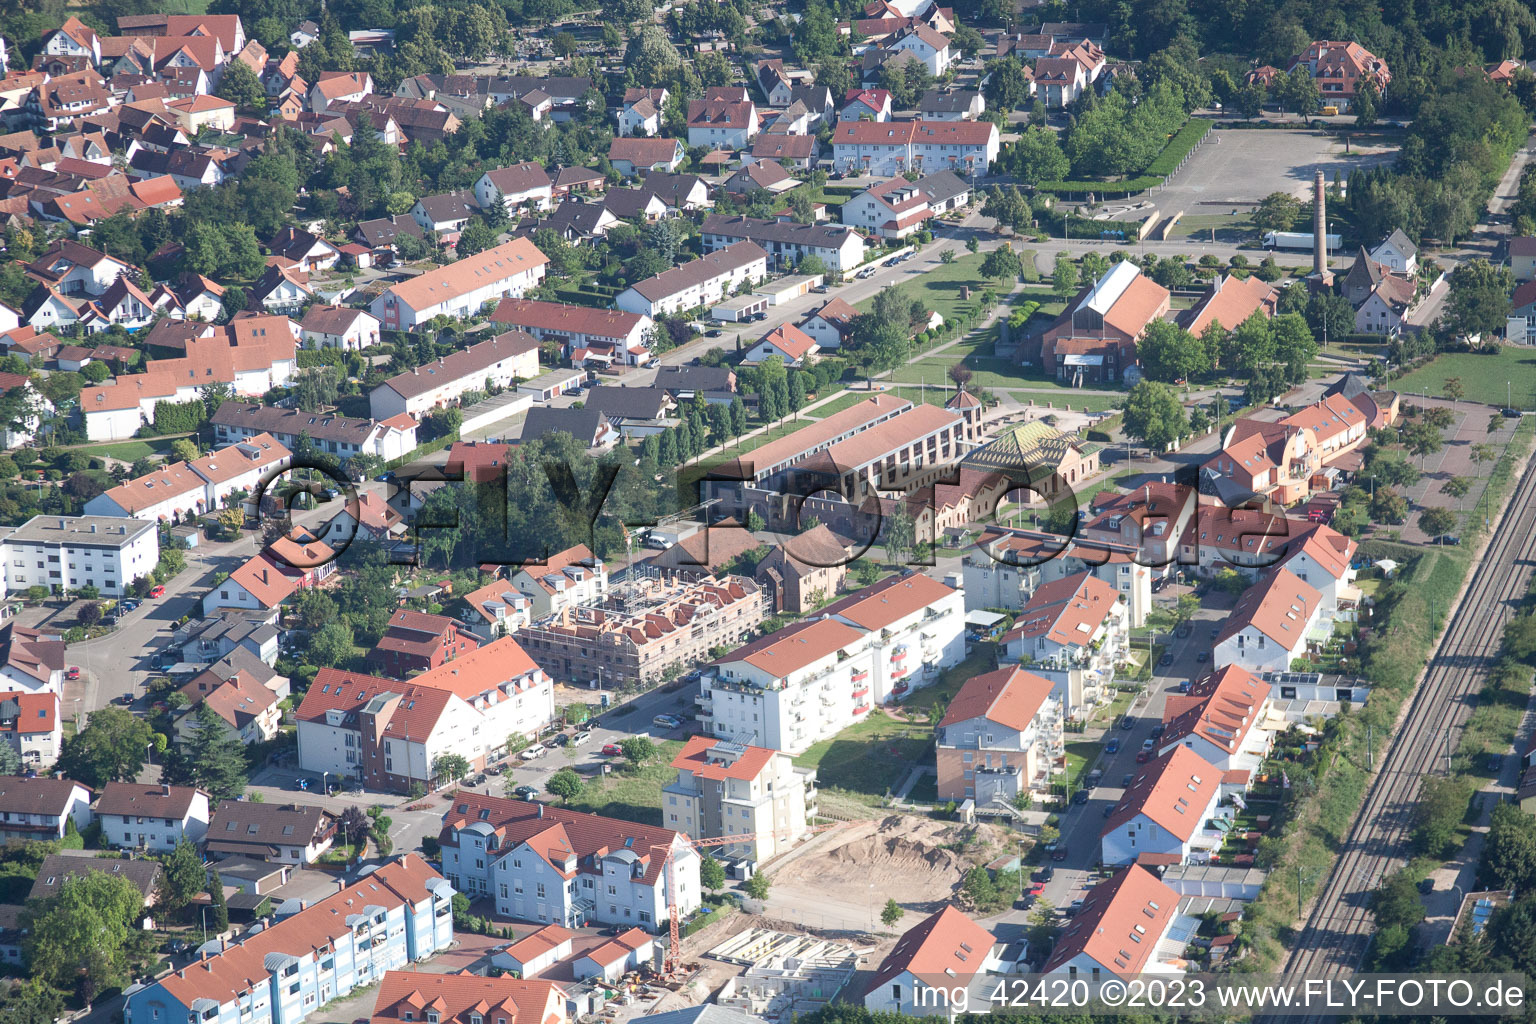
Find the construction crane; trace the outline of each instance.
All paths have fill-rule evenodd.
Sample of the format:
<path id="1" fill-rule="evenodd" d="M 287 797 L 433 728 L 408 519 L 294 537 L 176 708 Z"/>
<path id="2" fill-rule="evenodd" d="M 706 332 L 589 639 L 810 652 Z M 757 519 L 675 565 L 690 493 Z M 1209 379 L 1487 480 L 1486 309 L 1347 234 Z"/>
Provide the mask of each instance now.
<path id="1" fill-rule="evenodd" d="M 670 977 L 680 965 L 680 927 L 674 857 L 677 847 L 675 842 L 668 850 L 664 865 L 668 889 L 670 940 L 663 964 L 663 973 Z M 762 836 L 784 837 L 788 830 L 782 829 L 776 831 L 719 836 L 694 839 L 680 832 L 677 838 L 695 850 L 750 842 Z M 862 820 L 841 820 L 808 827 L 803 834 L 811 834 L 840 829 L 870 823 Z"/>

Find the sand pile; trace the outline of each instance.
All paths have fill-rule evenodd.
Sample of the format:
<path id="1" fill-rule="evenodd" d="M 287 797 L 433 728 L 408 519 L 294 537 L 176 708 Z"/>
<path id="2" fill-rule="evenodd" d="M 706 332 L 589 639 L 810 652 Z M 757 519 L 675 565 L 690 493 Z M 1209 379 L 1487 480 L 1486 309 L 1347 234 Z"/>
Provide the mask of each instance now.
<path id="1" fill-rule="evenodd" d="M 895 815 L 878 822 L 864 823 L 835 833 L 833 839 L 813 855 L 802 857 L 775 873 L 774 883 L 809 882 L 834 892 L 841 886 L 862 892 L 873 886 L 877 892 L 898 893 L 905 904 L 942 900 L 950 896 L 974 860 L 958 850 L 958 841 L 974 833 L 974 828 L 920 818 Z"/>

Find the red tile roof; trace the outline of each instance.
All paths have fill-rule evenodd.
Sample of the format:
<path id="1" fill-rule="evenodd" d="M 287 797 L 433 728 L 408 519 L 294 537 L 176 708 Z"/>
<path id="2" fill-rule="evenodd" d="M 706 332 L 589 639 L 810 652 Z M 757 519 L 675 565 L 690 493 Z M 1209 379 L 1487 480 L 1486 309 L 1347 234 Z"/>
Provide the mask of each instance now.
<path id="1" fill-rule="evenodd" d="M 1110 584 L 1085 571 L 1055 580 L 1039 586 L 1019 614 L 1017 623 L 1004 639 L 1005 642 L 1017 639 L 1032 641 L 1042 636 L 1057 644 L 1086 646 L 1120 600 L 1119 592 Z"/>
<path id="2" fill-rule="evenodd" d="M 468 701 L 514 680 L 520 690 L 524 685 L 535 685 L 543 679 L 543 673 L 521 646 L 511 637 L 502 637 L 478 649 L 462 654 L 438 667 L 412 678 L 414 684 L 442 689 Z"/>
<path id="3" fill-rule="evenodd" d="M 1053 687 L 1051 682 L 1018 666 L 1009 666 L 973 677 L 965 682 L 949 703 L 940 726 L 952 725 L 977 718 L 983 718 L 1020 732 L 1026 730 L 1049 698 Z"/>
<path id="4" fill-rule="evenodd" d="M 754 780 L 773 760 L 776 750 L 747 745 L 743 754 L 731 757 L 710 757 L 715 747 L 723 741 L 711 736 L 691 736 L 683 750 L 671 763 L 671 767 L 690 771 L 696 778 L 715 781 L 731 778 L 746 781 Z"/>
<path id="5" fill-rule="evenodd" d="M 909 574 L 889 577 L 820 610 L 819 615 L 844 619 L 866 630 L 874 631 L 888 627 L 902 619 L 934 605 L 958 592 L 953 588 L 918 571 Z"/>
<path id="6" fill-rule="evenodd" d="M 1244 740 L 1256 724 L 1269 693 L 1269 686 L 1235 663 L 1196 683 L 1176 714 L 1168 714 L 1171 709 L 1165 709 L 1166 731 L 1158 744 L 1165 748 L 1193 736 L 1201 737 L 1230 755 L 1238 752 Z"/>
<path id="7" fill-rule="evenodd" d="M 1145 868 L 1133 864 L 1089 890 L 1081 907 L 1059 937 L 1043 969 L 1047 973 L 1056 971 L 1079 955 L 1086 955 L 1114 974 L 1124 978 L 1141 973 L 1151 959 L 1178 906 L 1179 895 Z"/>
<path id="8" fill-rule="evenodd" d="M 549 981 L 480 976 L 466 969 L 458 974 L 433 974 L 415 971 L 389 971 L 381 982 L 371 1024 L 397 1024 L 406 1020 L 426 1021 L 429 1008 L 442 1024 L 468 1024 L 477 1019 L 489 1024 L 562 1024 L 565 1020 L 565 993 L 556 983 Z"/>
<path id="9" fill-rule="evenodd" d="M 1321 596 L 1317 590 L 1283 566 L 1272 570 L 1241 594 L 1216 641 L 1217 646 L 1251 625 L 1286 650 L 1294 648 L 1319 604 Z"/>
<path id="10" fill-rule="evenodd" d="M 966 983 L 980 971 L 995 942 L 993 935 L 954 907 L 946 906 L 902 935 L 874 975 L 865 992 L 875 992 L 906 972 L 910 972 L 931 986 L 948 988 Z"/>
<path id="11" fill-rule="evenodd" d="M 1219 791 L 1221 772 L 1189 748 L 1180 746 L 1143 765 L 1105 822 L 1100 836 L 1114 832 L 1139 815 L 1143 815 L 1182 841 L 1188 842 L 1203 824 L 1203 816 Z"/>

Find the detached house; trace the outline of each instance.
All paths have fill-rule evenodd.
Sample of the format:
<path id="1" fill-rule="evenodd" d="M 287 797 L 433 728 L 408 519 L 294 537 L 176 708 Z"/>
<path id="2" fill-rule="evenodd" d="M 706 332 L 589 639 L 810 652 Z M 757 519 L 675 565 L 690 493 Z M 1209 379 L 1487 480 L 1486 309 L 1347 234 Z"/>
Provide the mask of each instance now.
<path id="1" fill-rule="evenodd" d="M 338 830 L 334 819 L 319 805 L 259 803 L 247 801 L 223 801 L 207 826 L 208 853 L 217 857 L 243 857 L 255 860 L 307 864 L 312 863 L 330 848 Z"/>
<path id="2" fill-rule="evenodd" d="M 946 906 L 903 934 L 871 978 L 863 996 L 864 1007 L 871 1012 L 897 1013 L 907 1016 L 950 1016 L 957 1011 L 958 998 L 952 1003 L 956 989 L 964 995 L 967 1005 L 985 1006 L 986 991 L 995 990 L 1000 980 L 987 976 L 1000 967 L 999 950 L 994 936 L 953 906 Z"/>
<path id="3" fill-rule="evenodd" d="M 0 737 L 11 746 L 27 769 L 51 768 L 61 751 L 62 737 L 61 698 L 57 692 L 30 693 L 19 691 L 0 693 Z"/>
<path id="4" fill-rule="evenodd" d="M 754 102 L 744 97 L 739 100 L 696 100 L 690 102 L 687 117 L 688 143 L 690 147 L 703 147 L 713 149 L 743 149 L 758 132 L 757 110 Z"/>
<path id="5" fill-rule="evenodd" d="M 942 75 L 951 64 L 954 54 L 948 37 L 926 24 L 918 22 L 895 33 L 885 44 L 885 50 L 910 53 L 919 59 L 935 77 Z"/>
<path id="6" fill-rule="evenodd" d="M 1309 637 L 1320 623 L 1321 593 L 1283 566 L 1273 570 L 1242 593 L 1213 645 L 1213 661 L 1216 666 L 1238 665 L 1255 674 L 1290 671 L 1292 662 L 1306 653 Z M 1327 638 L 1325 634 L 1311 636 L 1317 643 Z"/>
<path id="7" fill-rule="evenodd" d="M 1142 766 L 1106 820 L 1101 835 L 1101 854 L 1104 865 L 1128 865 L 1150 855 L 1168 863 L 1187 863 L 1196 849 L 1207 852 L 1220 848 L 1225 833 L 1213 823 L 1221 793 L 1222 771 L 1188 747 L 1179 746 Z"/>
<path id="8" fill-rule="evenodd" d="M 535 162 L 527 161 L 486 172 L 474 183 L 473 190 L 476 201 L 482 209 L 488 209 L 498 198 L 509 215 L 524 206 L 539 210 L 548 210 L 552 204 L 553 190 L 550 176 L 543 166 Z"/>
<path id="9" fill-rule="evenodd" d="M 686 154 L 681 140 L 666 138 L 620 138 L 612 140 L 608 156 L 611 164 L 618 173 L 631 177 L 643 171 L 660 170 L 674 173 Z"/>
<path id="10" fill-rule="evenodd" d="M 666 88 L 632 88 L 626 89 L 617 118 L 617 136 L 622 137 L 631 136 L 654 137 L 660 134 L 662 122 L 662 112 L 670 93 Z"/>
<path id="11" fill-rule="evenodd" d="M 1095 981 L 1117 978 L 1127 981 L 1139 975 L 1162 974 L 1176 975 L 1185 972 L 1186 962 L 1176 956 L 1184 951 L 1181 941 L 1169 952 L 1167 940 L 1177 921 L 1182 934 L 1193 935 L 1200 922 L 1178 912 L 1181 894 L 1162 882 L 1154 872 L 1133 864 L 1087 890 L 1081 905 L 1057 939 L 1043 967 L 1043 973 Z"/>

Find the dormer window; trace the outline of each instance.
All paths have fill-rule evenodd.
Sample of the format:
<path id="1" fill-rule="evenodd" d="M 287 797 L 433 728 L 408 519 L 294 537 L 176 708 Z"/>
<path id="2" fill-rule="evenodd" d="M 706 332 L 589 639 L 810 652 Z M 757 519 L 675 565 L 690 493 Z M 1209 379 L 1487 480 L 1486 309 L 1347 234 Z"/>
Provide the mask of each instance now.
<path id="1" fill-rule="evenodd" d="M 429 1024 L 438 1024 L 439 1019 L 439 1015 L 437 1011 L 429 1010 L 426 1013 L 426 1019 Z"/>

